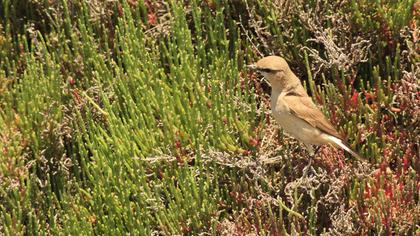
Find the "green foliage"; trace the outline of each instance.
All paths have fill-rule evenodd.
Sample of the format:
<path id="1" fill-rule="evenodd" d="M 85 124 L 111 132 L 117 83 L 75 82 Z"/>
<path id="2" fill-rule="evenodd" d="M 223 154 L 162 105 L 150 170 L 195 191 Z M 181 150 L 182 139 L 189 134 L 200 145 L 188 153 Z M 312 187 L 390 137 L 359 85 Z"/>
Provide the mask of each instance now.
<path id="1" fill-rule="evenodd" d="M 334 57 L 322 37 L 312 40 L 327 31 L 332 35 L 340 29 L 333 17 L 319 18 L 319 31 L 311 24 L 321 1 L 310 1 L 306 4 L 286 0 L 282 9 L 269 1 L 191 1 L 187 4 L 180 1 L 122 1 L 118 2 L 82 1 L 27 1 L 2 1 L 0 9 L 0 234 L 66 234 L 75 235 L 104 234 L 165 235 L 206 233 L 215 234 L 318 234 L 322 233 L 389 234 L 415 234 L 418 211 L 418 125 L 415 108 L 418 104 L 418 57 L 412 25 L 416 25 L 414 1 L 388 1 L 384 3 L 364 1 L 340 1 L 341 11 L 336 11 L 338 5 L 324 0 L 324 12 L 351 25 L 350 31 L 333 40 L 340 48 L 350 49 L 358 37 L 371 39 L 366 60 L 358 60 L 353 51 L 348 52 L 349 63 L 324 63 Z M 283 55 L 304 80 L 315 101 L 324 107 L 324 111 L 348 138 L 351 145 L 373 164 L 364 169 L 351 160 L 343 161 L 343 154 L 327 147 L 320 152 L 313 165 L 305 167 L 308 157 L 304 150 L 292 150 L 299 145 L 281 133 L 266 114 L 268 107 L 266 85 L 243 66 L 258 59 L 260 51 Z M 407 27 L 410 32 L 404 39 L 400 31 Z M 385 36 L 376 37 L 383 30 Z"/>

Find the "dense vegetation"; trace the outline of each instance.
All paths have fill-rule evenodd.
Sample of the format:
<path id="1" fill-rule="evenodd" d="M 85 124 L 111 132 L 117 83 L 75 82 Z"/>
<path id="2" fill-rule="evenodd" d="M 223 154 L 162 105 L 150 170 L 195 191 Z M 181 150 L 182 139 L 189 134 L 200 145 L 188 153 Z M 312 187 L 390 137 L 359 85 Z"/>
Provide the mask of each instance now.
<path id="1" fill-rule="evenodd" d="M 391 1 L 350 0 L 268 1 L 240 0 L 171 1 L 131 0 L 122 1 L 2 0 L 0 4 L 0 234 L 11 235 L 61 234 L 78 235 L 106 234 L 161 235 L 187 234 L 238 235 L 256 234 L 267 235 L 305 234 L 348 235 L 418 235 L 420 214 L 419 199 L 419 88 L 420 66 L 419 26 L 420 4 L 413 0 Z M 283 56 L 305 84 L 310 94 L 355 150 L 368 159 L 369 164 L 364 164 L 331 147 L 324 146 L 308 166 L 310 157 L 297 141 L 284 135 L 271 117 L 269 109 L 269 85 L 245 66 L 270 53 Z"/>

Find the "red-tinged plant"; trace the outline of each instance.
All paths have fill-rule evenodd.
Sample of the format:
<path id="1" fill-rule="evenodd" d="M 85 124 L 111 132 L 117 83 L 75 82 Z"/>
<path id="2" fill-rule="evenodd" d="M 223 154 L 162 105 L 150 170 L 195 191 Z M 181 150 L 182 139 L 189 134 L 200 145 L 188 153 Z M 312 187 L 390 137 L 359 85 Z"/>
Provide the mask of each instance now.
<path id="1" fill-rule="evenodd" d="M 353 94 L 349 101 L 349 107 L 351 107 L 353 109 L 357 108 L 358 102 L 359 93 L 357 91 L 353 91 Z"/>
<path id="2" fill-rule="evenodd" d="M 148 23 L 153 26 L 157 25 L 157 19 L 156 14 L 152 13 L 148 13 Z"/>
<path id="3" fill-rule="evenodd" d="M 77 89 L 73 89 L 72 92 L 73 97 L 75 100 L 77 104 L 81 104 L 81 99 Z"/>
<path id="4" fill-rule="evenodd" d="M 364 189 L 363 196 L 363 202 L 358 208 L 360 217 L 368 229 L 379 231 L 384 231 L 386 235 L 390 235 L 394 232 L 398 232 L 403 225 L 410 227 L 415 223 L 415 219 L 418 215 L 418 210 L 416 210 L 416 204 L 413 198 L 406 198 L 412 194 L 413 189 L 407 188 L 413 181 L 406 175 L 396 175 L 389 169 L 387 164 L 383 162 L 378 170 L 374 172 L 373 178 L 370 179 L 370 183 L 367 183 Z M 378 217 L 381 221 L 383 228 L 375 223 Z"/>
<path id="5" fill-rule="evenodd" d="M 342 150 L 329 146 L 325 146 L 319 150 L 319 160 L 317 160 L 317 164 L 318 162 L 322 167 L 327 169 L 329 173 L 332 173 L 335 169 L 339 168 L 340 169 L 344 169 L 346 164 L 344 157 L 344 153 Z"/>
<path id="6" fill-rule="evenodd" d="M 258 147 L 260 144 L 260 140 L 259 140 L 256 138 L 250 138 L 248 141 L 249 144 L 254 147 Z"/>

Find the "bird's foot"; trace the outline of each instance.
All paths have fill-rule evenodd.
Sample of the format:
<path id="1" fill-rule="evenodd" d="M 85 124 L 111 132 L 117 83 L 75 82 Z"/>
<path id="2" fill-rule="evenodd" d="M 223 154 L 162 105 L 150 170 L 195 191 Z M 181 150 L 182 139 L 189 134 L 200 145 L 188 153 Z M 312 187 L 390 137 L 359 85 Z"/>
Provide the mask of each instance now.
<path id="1" fill-rule="evenodd" d="M 309 171 L 312 167 L 312 164 L 313 158 L 309 158 L 309 160 L 308 164 L 304 167 L 302 173 L 303 171 L 302 177 L 306 177 L 304 178 L 308 177 Z"/>
<path id="2" fill-rule="evenodd" d="M 314 159 L 315 157 L 318 153 L 321 148 L 321 146 L 317 146 L 314 152 L 313 157 Z"/>

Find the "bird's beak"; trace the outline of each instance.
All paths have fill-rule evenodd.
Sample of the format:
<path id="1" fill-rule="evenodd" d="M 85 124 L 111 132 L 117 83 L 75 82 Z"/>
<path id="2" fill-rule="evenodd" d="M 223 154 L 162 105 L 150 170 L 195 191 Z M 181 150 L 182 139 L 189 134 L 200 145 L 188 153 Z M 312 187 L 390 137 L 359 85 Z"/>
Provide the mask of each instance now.
<path id="1" fill-rule="evenodd" d="M 254 64 L 249 64 L 251 65 L 247 65 L 247 68 L 252 70 L 256 70 L 257 68 L 258 67 Z"/>

